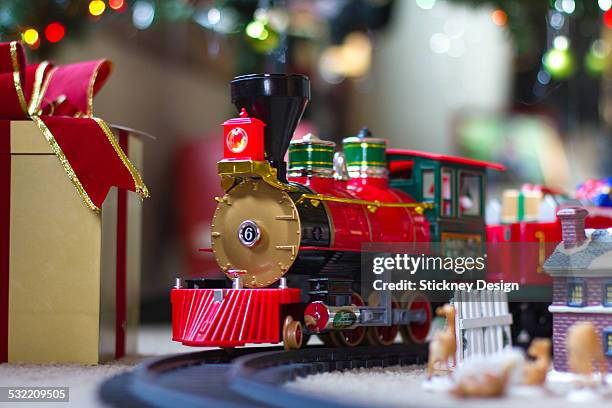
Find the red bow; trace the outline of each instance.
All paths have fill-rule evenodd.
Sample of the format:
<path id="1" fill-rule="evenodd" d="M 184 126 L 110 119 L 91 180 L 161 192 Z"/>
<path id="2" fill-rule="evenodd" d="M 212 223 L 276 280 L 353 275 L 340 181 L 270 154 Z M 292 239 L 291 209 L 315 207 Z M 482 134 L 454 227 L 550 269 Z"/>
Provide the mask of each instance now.
<path id="1" fill-rule="evenodd" d="M 45 62 L 26 66 L 25 56 L 22 44 L 17 42 L 0 43 L 0 120 L 19 120 L 30 119 L 35 122 L 50 145 L 84 202 L 92 209 L 98 211 L 112 186 L 135 191 L 143 197 L 148 197 L 149 193 L 139 174 L 122 151 L 110 129 L 101 119 L 93 117 L 92 106 L 93 97 L 104 83 L 111 70 L 110 61 L 101 60 L 58 66 Z"/>

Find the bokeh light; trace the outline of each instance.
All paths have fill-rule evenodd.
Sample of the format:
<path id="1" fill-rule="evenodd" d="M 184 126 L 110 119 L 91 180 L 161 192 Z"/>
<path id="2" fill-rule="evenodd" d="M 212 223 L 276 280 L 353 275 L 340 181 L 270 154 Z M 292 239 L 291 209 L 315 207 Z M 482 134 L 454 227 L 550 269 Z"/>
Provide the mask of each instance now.
<path id="1" fill-rule="evenodd" d="M 39 34 L 37 30 L 33 28 L 29 28 L 24 31 L 22 35 L 23 41 L 27 44 L 31 46 L 34 46 L 38 43 L 39 39 Z"/>
<path id="2" fill-rule="evenodd" d="M 572 14 L 575 10 L 576 6 L 575 4 L 575 0 L 556 0 L 554 4 L 555 9 L 558 11 L 563 12 L 567 14 Z"/>
<path id="3" fill-rule="evenodd" d="M 122 10 L 125 4 L 125 1 L 123 0 L 109 0 L 108 3 L 110 8 L 117 11 Z"/>
<path id="4" fill-rule="evenodd" d="M 342 49 L 342 57 L 344 61 L 344 74 L 348 77 L 360 77 L 365 75 L 370 70 L 372 55 L 372 45 L 370 39 L 365 33 L 359 32 L 353 32 L 346 37 Z"/>
<path id="5" fill-rule="evenodd" d="M 230 7 L 226 7 L 222 8 L 214 7 L 207 8 L 203 7 L 196 11 L 193 17 L 194 21 L 201 26 L 219 33 L 233 33 L 238 30 L 237 21 L 239 17 L 234 9 Z"/>
<path id="6" fill-rule="evenodd" d="M 219 9 L 214 7 L 212 9 L 211 7 L 207 13 L 207 18 L 208 22 L 212 25 L 215 25 L 219 23 L 221 19 L 221 13 Z"/>
<path id="7" fill-rule="evenodd" d="M 586 53 L 584 63 L 585 68 L 588 73 L 594 76 L 598 76 L 604 71 L 607 66 L 608 62 L 608 58 L 610 54 L 611 48 L 609 44 L 603 40 L 599 39 L 594 41 L 588 52 Z"/>
<path id="8" fill-rule="evenodd" d="M 598 5 L 601 10 L 605 11 L 609 10 L 612 6 L 612 0 L 598 0 Z"/>
<path id="9" fill-rule="evenodd" d="M 569 50 L 570 49 L 562 50 L 555 48 L 551 48 L 544 54 L 543 63 L 545 69 L 550 74 L 552 78 L 560 80 L 568 78 L 573 74 L 575 66 L 573 57 Z"/>
<path id="10" fill-rule="evenodd" d="M 433 8 L 435 6 L 436 0 L 416 0 L 416 3 L 420 8 L 428 10 Z"/>
<path id="11" fill-rule="evenodd" d="M 44 31 L 45 37 L 48 41 L 52 43 L 56 43 L 62 40 L 65 35 L 65 26 L 58 22 L 53 22 L 48 24 Z"/>
<path id="12" fill-rule="evenodd" d="M 560 36 L 555 37 L 553 41 L 553 45 L 556 49 L 563 50 L 567 50 L 569 47 L 569 41 L 567 37 L 562 35 L 558 35 Z"/>
<path id="13" fill-rule="evenodd" d="M 608 9 L 603 15 L 603 21 L 607 28 L 612 28 L 612 9 Z"/>
<path id="14" fill-rule="evenodd" d="M 504 26 L 508 23 L 508 18 L 507 13 L 500 9 L 499 9 L 492 11 L 491 18 L 493 22 L 493 23 L 499 26 Z"/>
<path id="15" fill-rule="evenodd" d="M 446 34 L 442 33 L 436 33 L 431 36 L 430 41 L 430 46 L 431 50 L 435 53 L 442 54 L 447 53 L 450 48 L 450 40 Z"/>
<path id="16" fill-rule="evenodd" d="M 551 78 L 550 74 L 546 71 L 544 70 L 540 70 L 537 75 L 537 81 L 543 85 L 547 85 L 550 82 Z"/>
<path id="17" fill-rule="evenodd" d="M 106 8 L 106 4 L 101 0 L 93 0 L 89 2 L 88 10 L 89 8 L 89 13 L 93 16 L 99 16 L 103 14 Z"/>
<path id="18" fill-rule="evenodd" d="M 550 18 L 550 22 L 551 27 L 557 30 L 561 29 L 565 23 L 565 18 L 563 14 L 558 12 L 553 12 Z"/>
<path id="19" fill-rule="evenodd" d="M 147 1 L 137 1 L 133 7 L 132 21 L 135 27 L 142 30 L 149 28 L 153 22 L 155 15 L 155 10 L 154 5 Z"/>
<path id="20" fill-rule="evenodd" d="M 368 35 L 362 32 L 355 32 L 349 33 L 341 45 L 327 47 L 321 55 L 319 62 L 319 67 L 322 76 L 327 82 L 334 83 L 339 83 L 344 77 L 353 78 L 357 78 L 365 76 L 370 71 L 372 60 L 372 44 Z"/>
<path id="21" fill-rule="evenodd" d="M 264 24 L 260 21 L 256 20 L 249 23 L 246 27 L 245 31 L 248 36 L 255 39 L 265 39 L 261 36 L 265 36 L 267 31 Z"/>

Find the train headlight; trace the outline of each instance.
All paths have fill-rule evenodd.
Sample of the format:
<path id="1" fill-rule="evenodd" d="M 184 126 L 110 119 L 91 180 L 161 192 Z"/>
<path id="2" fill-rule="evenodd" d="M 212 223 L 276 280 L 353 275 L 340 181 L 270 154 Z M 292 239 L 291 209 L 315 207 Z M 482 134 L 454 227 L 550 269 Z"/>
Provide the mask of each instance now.
<path id="1" fill-rule="evenodd" d="M 239 127 L 236 127 L 227 133 L 226 142 L 227 146 L 231 152 L 236 153 L 242 153 L 246 148 L 248 144 L 248 136 L 247 132 L 243 129 Z"/>

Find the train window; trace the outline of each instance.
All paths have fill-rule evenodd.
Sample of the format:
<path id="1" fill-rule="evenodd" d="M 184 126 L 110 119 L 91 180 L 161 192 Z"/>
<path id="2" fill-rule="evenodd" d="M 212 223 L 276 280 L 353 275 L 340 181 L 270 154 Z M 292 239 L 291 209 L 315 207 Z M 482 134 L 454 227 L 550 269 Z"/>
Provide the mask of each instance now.
<path id="1" fill-rule="evenodd" d="M 574 279 L 569 281 L 568 282 L 568 288 L 567 295 L 568 293 L 568 298 L 567 302 L 568 306 L 583 307 L 586 303 L 586 294 L 585 281 L 581 279 Z"/>
<path id="2" fill-rule="evenodd" d="M 459 210 L 460 216 L 481 216 L 482 182 L 482 176 L 477 174 L 461 172 L 460 174 L 459 185 Z"/>
<path id="3" fill-rule="evenodd" d="M 608 356 L 612 356 L 612 327 L 609 327 L 603 330 L 603 331 L 604 351 L 607 357 Z"/>
<path id="4" fill-rule="evenodd" d="M 454 195 L 453 180 L 453 169 L 444 168 L 442 169 L 441 196 L 441 215 L 445 217 L 452 217 L 453 215 L 454 200 L 453 199 Z"/>
<path id="5" fill-rule="evenodd" d="M 603 305 L 607 307 L 612 307 L 612 282 L 609 281 L 604 284 L 603 297 L 604 295 L 603 301 Z"/>
<path id="6" fill-rule="evenodd" d="M 422 194 L 423 200 L 433 200 L 435 196 L 435 175 L 433 169 L 423 169 L 421 173 L 422 173 Z"/>
<path id="7" fill-rule="evenodd" d="M 414 165 L 413 161 L 409 160 L 395 160 L 389 162 L 389 170 L 391 179 L 398 179 L 411 180 L 412 178 L 413 169 Z"/>

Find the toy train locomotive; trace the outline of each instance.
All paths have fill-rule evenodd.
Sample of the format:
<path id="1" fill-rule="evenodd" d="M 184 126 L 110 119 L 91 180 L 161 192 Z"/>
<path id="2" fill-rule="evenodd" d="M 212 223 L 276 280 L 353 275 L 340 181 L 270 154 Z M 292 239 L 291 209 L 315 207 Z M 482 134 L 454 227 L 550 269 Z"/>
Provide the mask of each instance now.
<path id="1" fill-rule="evenodd" d="M 487 169 L 504 170 L 502 165 L 462 158 L 405 150 L 387 149 L 385 140 L 372 137 L 367 130 L 343 140 L 342 153 L 335 153 L 335 144 L 309 135 L 290 141 L 310 97 L 309 79 L 303 75 L 257 74 L 237 77 L 230 84 L 232 101 L 240 113 L 238 117 L 224 122 L 224 157 L 217 165 L 225 195 L 217 199 L 218 204 L 212 220 L 212 251 L 219 266 L 232 282 L 231 288 L 226 287 L 226 281 L 188 279 L 184 288 L 180 279 L 171 291 L 173 340 L 192 346 L 236 347 L 251 343 L 284 343 L 286 348 L 300 348 L 306 335 L 317 334 L 328 344 L 348 347 L 363 344 L 385 345 L 393 343 L 399 332 L 406 343 L 423 344 L 431 326 L 432 310 L 430 301 L 424 293 L 406 292 L 400 300 L 384 292 L 363 299 L 360 292 L 361 254 L 363 243 L 390 242 L 440 242 L 444 247 L 459 251 L 487 240 L 487 233 L 495 241 L 523 239 L 525 228 L 506 226 L 487 227 L 484 218 Z M 288 150 L 288 163 L 283 159 Z M 537 233 L 532 239 L 542 239 Z"/>

